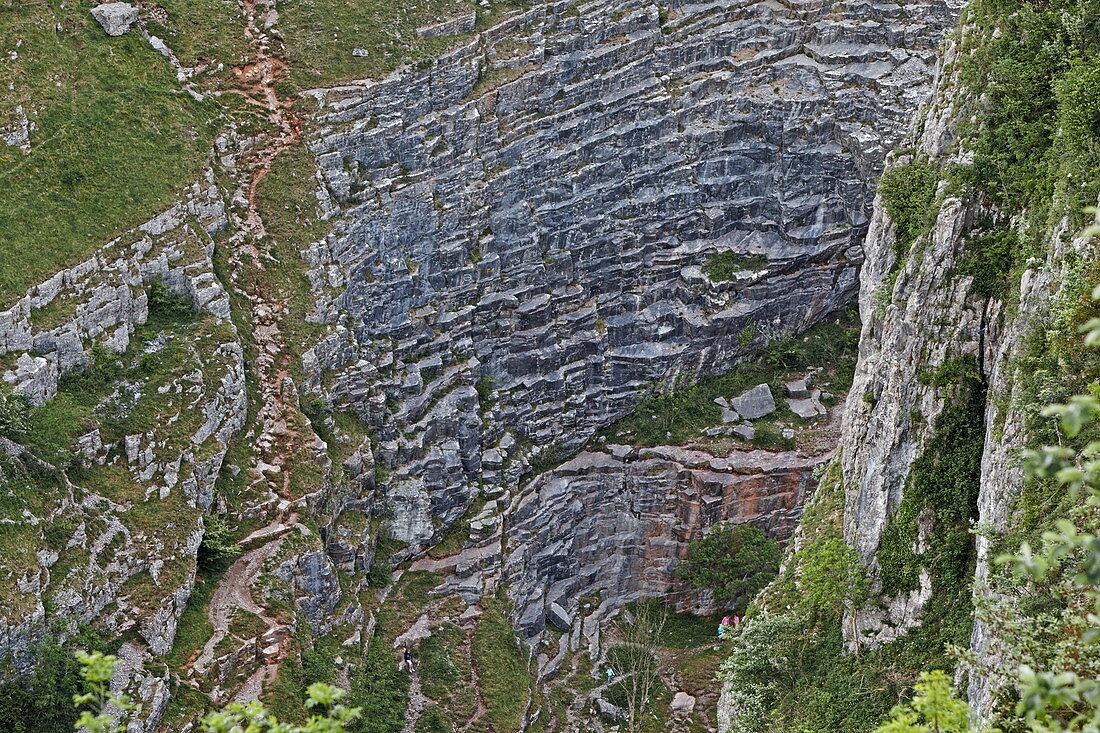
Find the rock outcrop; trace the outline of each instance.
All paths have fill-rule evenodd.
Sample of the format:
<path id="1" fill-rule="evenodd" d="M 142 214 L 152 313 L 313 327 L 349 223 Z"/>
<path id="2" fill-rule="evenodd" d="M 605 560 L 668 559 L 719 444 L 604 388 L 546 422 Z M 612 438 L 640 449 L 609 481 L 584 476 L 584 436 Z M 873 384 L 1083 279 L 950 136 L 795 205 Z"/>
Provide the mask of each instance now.
<path id="1" fill-rule="evenodd" d="M 155 723 L 168 700 L 167 677 L 146 672 L 142 667 L 150 657 L 168 654 L 194 582 L 195 559 L 203 533 L 203 515 L 212 508 L 215 484 L 231 438 L 245 425 L 246 406 L 243 348 L 229 317 L 229 298 L 212 271 L 213 238 L 226 224 L 221 195 L 209 173 L 173 207 L 103 248 L 88 260 L 63 270 L 0 313 L 0 359 L 9 367 L 0 375 L 14 393 L 24 395 L 33 406 L 54 400 L 64 375 L 95 367 L 105 355 L 129 353 L 113 391 L 94 405 L 95 415 L 134 432 L 110 439 L 97 428 L 79 437 L 67 459 L 64 450 L 51 465 L 4 438 L 5 490 L 13 493 L 4 514 L 4 609 L 0 622 L 0 653 L 20 668 L 33 663 L 34 645 L 48 628 L 67 630 L 94 622 L 107 634 L 130 638 L 122 652 L 119 685 L 134 677 L 138 717 Z M 154 282 L 188 300 L 197 311 L 186 336 L 162 331 L 134 354 L 134 331 L 149 319 L 149 288 Z M 21 466 L 38 470 L 31 494 L 19 488 Z M 66 404 L 85 395 L 68 395 Z"/>

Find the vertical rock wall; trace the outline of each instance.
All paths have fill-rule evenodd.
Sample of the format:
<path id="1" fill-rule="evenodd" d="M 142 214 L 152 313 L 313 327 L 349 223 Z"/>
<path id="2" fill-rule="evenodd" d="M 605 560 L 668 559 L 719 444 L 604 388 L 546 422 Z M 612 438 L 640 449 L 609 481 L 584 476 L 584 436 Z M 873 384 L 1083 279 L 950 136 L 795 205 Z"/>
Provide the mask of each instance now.
<path id="1" fill-rule="evenodd" d="M 351 409 L 376 430 L 376 460 L 390 472 L 384 490 L 396 538 L 423 547 L 466 510 L 481 485 L 497 490 L 512 489 L 535 455 L 572 453 L 599 427 L 628 411 L 651 382 L 725 370 L 768 338 L 801 330 L 849 303 L 854 295 L 873 178 L 929 89 L 938 41 L 958 7 L 941 1 L 902 6 L 868 2 L 650 4 L 626 0 L 581 3 L 542 3 L 479 35 L 435 63 L 375 82 L 315 92 L 322 105 L 311 144 L 321 164 L 322 196 L 336 231 L 309 251 L 320 319 L 340 325 L 338 333 L 313 350 L 309 362 L 336 406 Z M 711 254 L 729 251 L 752 263 L 726 281 L 715 282 L 700 269 Z"/>

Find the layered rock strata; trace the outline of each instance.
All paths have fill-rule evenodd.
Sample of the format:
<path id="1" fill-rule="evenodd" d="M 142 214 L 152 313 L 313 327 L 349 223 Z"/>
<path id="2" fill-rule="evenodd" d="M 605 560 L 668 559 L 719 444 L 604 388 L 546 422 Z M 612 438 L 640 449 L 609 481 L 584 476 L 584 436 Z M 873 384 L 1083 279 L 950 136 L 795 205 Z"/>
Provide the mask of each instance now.
<path id="1" fill-rule="evenodd" d="M 905 6 L 873 2 L 653 4 L 600 0 L 539 4 L 466 42 L 435 63 L 373 82 L 314 92 L 322 103 L 311 145 L 321 165 L 321 197 L 335 231 L 309 251 L 320 319 L 338 325 L 338 332 L 311 351 L 306 362 L 334 406 L 352 410 L 376 431 L 375 459 L 389 475 L 383 487 L 395 537 L 416 547 L 426 546 L 466 510 L 482 485 L 491 497 L 514 489 L 527 471 L 574 452 L 600 426 L 624 414 L 650 385 L 726 369 L 768 339 L 804 329 L 853 298 L 870 200 L 868 186 L 929 88 L 938 40 L 958 8 L 942 1 Z M 728 280 L 707 276 L 703 267 L 716 252 L 735 256 Z"/>
<path id="2" fill-rule="evenodd" d="M 732 450 L 722 458 L 701 450 L 674 447 L 638 448 L 611 445 L 604 451 L 584 451 L 563 465 L 538 477 L 514 504 L 509 515 L 509 551 L 505 561 L 505 576 L 520 610 L 516 625 L 529 636 L 542 630 L 547 620 L 560 626 L 576 612 L 578 601 L 585 596 L 598 597 L 609 611 L 640 597 L 658 597 L 679 609 L 705 613 L 716 610 L 711 593 L 696 591 L 675 577 L 675 569 L 686 554 L 689 543 L 720 522 L 747 523 L 761 528 L 774 538 L 784 541 L 792 532 L 804 504 L 816 486 L 815 469 L 830 460 L 830 450 L 805 455 L 796 451 Z"/>

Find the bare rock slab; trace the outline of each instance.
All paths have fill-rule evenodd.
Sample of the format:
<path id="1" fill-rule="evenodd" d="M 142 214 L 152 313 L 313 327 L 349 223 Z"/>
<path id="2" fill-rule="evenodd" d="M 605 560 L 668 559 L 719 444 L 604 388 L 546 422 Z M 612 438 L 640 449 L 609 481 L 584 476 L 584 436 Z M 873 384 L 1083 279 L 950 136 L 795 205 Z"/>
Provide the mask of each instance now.
<path id="1" fill-rule="evenodd" d="M 811 420 L 826 415 L 828 410 L 816 399 L 810 398 L 808 399 L 787 399 L 786 402 L 794 413 L 803 420 Z"/>

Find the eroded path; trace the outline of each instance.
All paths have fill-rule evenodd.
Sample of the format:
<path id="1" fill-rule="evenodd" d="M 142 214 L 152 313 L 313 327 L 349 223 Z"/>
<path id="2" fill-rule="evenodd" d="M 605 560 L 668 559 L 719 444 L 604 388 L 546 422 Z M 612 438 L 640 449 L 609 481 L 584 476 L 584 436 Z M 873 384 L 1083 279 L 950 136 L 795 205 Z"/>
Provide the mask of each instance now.
<path id="1" fill-rule="evenodd" d="M 269 268 L 278 261 L 271 250 L 274 244 L 267 235 L 258 200 L 259 188 L 279 155 L 300 141 L 300 123 L 289 101 L 280 99 L 275 87 L 285 77 L 286 65 L 274 52 L 273 6 L 254 0 L 241 0 L 246 34 L 251 50 L 250 60 L 232 71 L 249 103 L 262 110 L 271 128 L 250 141 L 246 156 L 237 162 L 237 205 L 233 210 L 234 232 L 227 242 L 231 287 L 244 307 L 255 356 L 248 363 L 257 387 L 257 419 L 248 439 L 252 449 L 251 465 L 247 465 L 249 503 L 247 514 L 266 518 L 267 524 L 240 541 L 246 550 L 228 569 L 213 594 L 208 613 L 214 632 L 190 667 L 193 674 L 207 675 L 219 656 L 219 646 L 231 633 L 231 626 L 240 613 L 250 615 L 262 621 L 263 629 L 254 639 L 239 639 L 241 644 L 254 643 L 257 666 L 245 683 L 230 696 L 240 702 L 255 701 L 275 678 L 290 645 L 291 628 L 253 595 L 252 587 L 269 560 L 276 556 L 288 533 L 298 527 L 299 510 L 304 510 L 307 497 L 298 496 L 293 481 L 295 464 L 320 442 L 299 412 L 297 392 L 289 373 L 292 357 L 280 326 L 289 311 Z"/>

